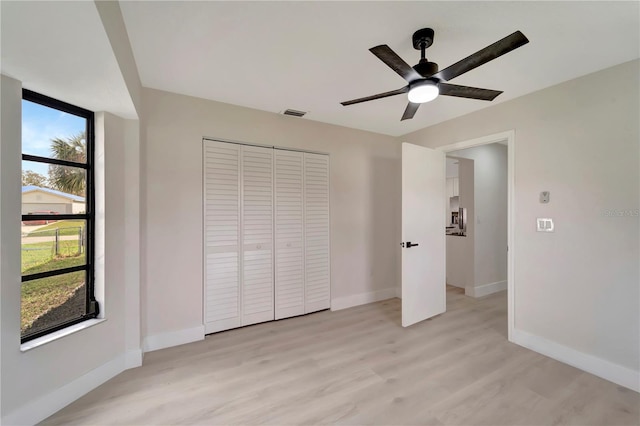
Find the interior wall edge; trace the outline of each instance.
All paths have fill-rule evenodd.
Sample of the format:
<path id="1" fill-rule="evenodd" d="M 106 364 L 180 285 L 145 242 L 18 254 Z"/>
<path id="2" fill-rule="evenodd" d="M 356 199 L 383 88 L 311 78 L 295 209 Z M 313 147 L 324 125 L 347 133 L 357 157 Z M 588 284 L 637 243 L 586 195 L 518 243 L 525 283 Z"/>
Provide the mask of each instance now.
<path id="1" fill-rule="evenodd" d="M 10 425 L 35 424 L 40 422 L 127 369 L 127 363 L 129 359 L 128 354 L 122 353 L 109 361 L 64 385 L 36 399 L 31 401 L 2 417 L 0 424 Z"/>
<path id="2" fill-rule="evenodd" d="M 577 368 L 614 383 L 640 393 L 640 371 L 631 369 L 557 343 L 519 329 L 515 328 L 512 331 L 511 342 L 536 352 Z"/>
<path id="3" fill-rule="evenodd" d="M 15 224 L 15 218 L 20 217 L 21 207 L 20 173 L 21 167 L 21 150 L 14 141 L 21 139 L 21 110 L 22 82 L 1 73 L 0 79 L 0 167 L 0 235 L 2 243 L 0 247 L 0 324 L 1 328 L 0 339 L 0 389 L 1 393 L 0 414 L 4 414 L 7 409 L 3 401 L 7 398 L 11 384 L 1 371 L 10 366 L 11 357 L 19 351 L 20 337 L 19 325 L 20 313 L 19 303 L 15 303 L 20 297 L 20 285 L 21 275 L 20 266 L 21 251 L 16 249 L 20 244 L 20 230 Z"/>
<path id="4" fill-rule="evenodd" d="M 129 369 L 138 367 L 142 366 L 143 360 L 143 353 L 141 348 L 134 349 L 125 351 L 125 369 Z"/>
<path id="5" fill-rule="evenodd" d="M 506 280 L 478 285 L 465 289 L 465 294 L 469 296 L 477 298 L 482 297 L 502 291 L 507 290 L 507 280 Z"/>
<path id="6" fill-rule="evenodd" d="M 143 346 L 144 353 L 153 351 L 203 340 L 205 336 L 205 329 L 203 324 L 195 327 L 162 333 L 144 337 Z"/>
<path id="7" fill-rule="evenodd" d="M 119 2 L 115 1 L 94 1 L 95 6 L 110 44 L 129 95 L 139 118 L 142 111 L 142 86 L 137 67 L 124 21 Z"/>
<path id="8" fill-rule="evenodd" d="M 397 287 L 390 287 L 385 289 L 375 291 L 365 292 L 343 297 L 332 298 L 331 303 L 331 311 L 336 311 L 362 305 L 397 297 Z"/>

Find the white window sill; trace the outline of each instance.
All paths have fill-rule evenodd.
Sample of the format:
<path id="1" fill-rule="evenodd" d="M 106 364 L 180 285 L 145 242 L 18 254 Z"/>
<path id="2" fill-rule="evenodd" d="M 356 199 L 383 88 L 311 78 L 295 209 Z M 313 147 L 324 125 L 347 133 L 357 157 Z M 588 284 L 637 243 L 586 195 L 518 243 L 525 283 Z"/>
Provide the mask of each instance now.
<path id="1" fill-rule="evenodd" d="M 80 331 L 106 321 L 103 317 L 96 319 L 92 319 L 84 321 L 46 335 L 21 344 L 20 349 L 21 352 L 25 352 L 35 348 L 39 347 L 63 337 Z"/>

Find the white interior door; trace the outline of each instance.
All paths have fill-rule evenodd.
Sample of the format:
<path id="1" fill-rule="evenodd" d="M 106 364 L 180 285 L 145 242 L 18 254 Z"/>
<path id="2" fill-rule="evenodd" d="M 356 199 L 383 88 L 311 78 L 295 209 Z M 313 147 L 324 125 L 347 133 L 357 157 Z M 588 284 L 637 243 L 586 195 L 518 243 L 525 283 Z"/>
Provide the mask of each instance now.
<path id="1" fill-rule="evenodd" d="M 445 157 L 443 152 L 403 142 L 402 150 L 402 326 L 406 327 L 445 312 L 446 308 L 446 279 L 445 194 L 446 185 L 445 178 Z"/>
<path id="2" fill-rule="evenodd" d="M 240 268 L 241 256 L 241 206 L 240 145 L 205 140 L 204 145 L 204 261 L 205 333 L 211 333 L 241 326 L 241 306 L 242 292 Z"/>
<path id="3" fill-rule="evenodd" d="M 305 219 L 304 223 L 305 247 L 305 313 L 309 313 L 330 308 L 330 237 L 329 226 L 330 222 L 329 211 L 329 157 L 326 155 L 310 153 L 304 153 L 304 213 Z"/>
<path id="4" fill-rule="evenodd" d="M 242 202 L 242 242 L 243 246 L 242 267 L 242 325 L 249 325 L 274 319 L 274 289 L 273 254 L 273 149 L 260 147 L 242 146 L 241 166 L 242 176 L 241 196 Z"/>
<path id="5" fill-rule="evenodd" d="M 304 154 L 300 152 L 283 150 L 275 150 L 275 274 L 275 320 L 304 314 L 305 290 L 304 267 L 304 184 L 303 180 L 304 168 Z"/>

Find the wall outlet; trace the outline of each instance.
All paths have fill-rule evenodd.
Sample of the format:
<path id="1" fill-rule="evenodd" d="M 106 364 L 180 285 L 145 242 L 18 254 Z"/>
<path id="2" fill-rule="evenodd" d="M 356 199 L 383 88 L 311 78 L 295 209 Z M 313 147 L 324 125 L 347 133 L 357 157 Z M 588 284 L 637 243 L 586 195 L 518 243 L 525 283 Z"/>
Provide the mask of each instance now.
<path id="1" fill-rule="evenodd" d="M 545 203 L 549 203 L 550 199 L 550 192 L 548 191 L 542 191 L 540 194 L 540 203 L 547 204 Z"/>
<path id="2" fill-rule="evenodd" d="M 554 232 L 554 224 L 552 219 L 550 218 L 537 218 L 537 231 L 540 232 Z"/>

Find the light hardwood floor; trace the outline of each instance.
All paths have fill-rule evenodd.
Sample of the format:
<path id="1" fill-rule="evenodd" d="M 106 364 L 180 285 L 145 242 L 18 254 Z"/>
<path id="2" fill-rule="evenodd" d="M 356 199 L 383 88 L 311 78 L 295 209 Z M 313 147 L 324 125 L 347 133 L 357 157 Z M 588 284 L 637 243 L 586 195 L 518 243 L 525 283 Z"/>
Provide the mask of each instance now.
<path id="1" fill-rule="evenodd" d="M 447 313 L 403 330 L 400 324 L 400 300 L 394 299 L 336 312 L 323 312 L 211 335 L 203 341 L 146 354 L 143 367 L 124 372 L 46 420 L 44 424 L 291 424 L 340 424 L 517 425 L 640 425 L 639 394 L 510 343 L 506 339 L 506 291 L 477 300 L 467 297 L 454 287 L 447 290 Z"/>

